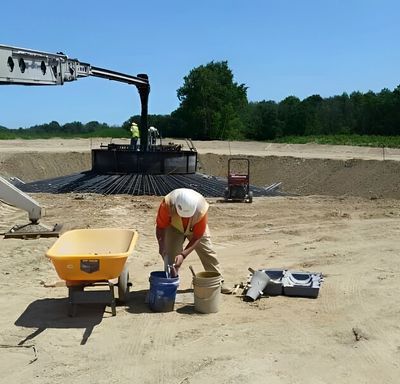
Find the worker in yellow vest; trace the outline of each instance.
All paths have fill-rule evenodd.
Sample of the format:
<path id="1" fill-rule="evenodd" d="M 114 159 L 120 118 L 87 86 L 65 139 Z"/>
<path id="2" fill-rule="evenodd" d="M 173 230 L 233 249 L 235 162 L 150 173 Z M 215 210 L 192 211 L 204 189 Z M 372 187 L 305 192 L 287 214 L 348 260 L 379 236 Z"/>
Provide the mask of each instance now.
<path id="1" fill-rule="evenodd" d="M 199 193 L 191 189 L 183 188 L 179 188 L 174 190 L 164 197 L 159 207 L 156 222 L 156 235 L 159 247 L 159 252 L 165 263 L 175 268 L 175 274 L 177 275 L 182 264 L 191 252 L 195 249 L 205 270 L 220 273 L 222 276 L 220 265 L 216 257 L 216 253 L 213 248 L 208 227 L 208 211 L 209 205 L 203 196 Z M 220 292 L 228 294 L 233 291 L 223 284 Z M 189 239 L 187 244 L 183 250 L 185 239 Z"/>
<path id="2" fill-rule="evenodd" d="M 133 150 L 136 151 L 139 138 L 140 138 L 140 133 L 138 125 L 134 122 L 132 122 L 130 129 L 132 135 L 131 139 L 131 143 L 130 143 Z"/>

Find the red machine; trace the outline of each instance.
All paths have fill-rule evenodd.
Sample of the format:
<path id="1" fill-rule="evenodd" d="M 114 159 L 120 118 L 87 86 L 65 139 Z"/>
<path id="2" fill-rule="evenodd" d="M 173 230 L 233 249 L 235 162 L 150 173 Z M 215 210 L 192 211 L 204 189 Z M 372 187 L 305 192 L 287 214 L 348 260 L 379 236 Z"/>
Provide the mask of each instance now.
<path id="1" fill-rule="evenodd" d="M 240 202 L 245 202 L 252 203 L 253 198 L 253 194 L 250 190 L 250 164 L 249 159 L 245 158 L 232 158 L 228 160 L 228 185 L 225 190 L 224 195 L 225 201 Z M 232 170 L 236 168 L 236 172 Z"/>

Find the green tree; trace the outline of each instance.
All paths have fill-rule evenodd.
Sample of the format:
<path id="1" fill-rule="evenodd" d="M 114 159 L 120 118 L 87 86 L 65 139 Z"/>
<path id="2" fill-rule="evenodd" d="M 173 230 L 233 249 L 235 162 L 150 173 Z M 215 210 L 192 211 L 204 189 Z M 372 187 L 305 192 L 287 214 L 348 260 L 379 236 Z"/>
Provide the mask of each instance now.
<path id="1" fill-rule="evenodd" d="M 293 96 L 289 96 L 279 103 L 278 114 L 279 119 L 282 121 L 282 128 L 284 136 L 297 135 L 304 135 L 305 131 L 305 120 L 304 115 L 299 98 Z"/>
<path id="2" fill-rule="evenodd" d="M 319 123 L 317 112 L 321 107 L 323 100 L 320 95 L 312 95 L 301 101 L 301 106 L 303 111 L 304 119 L 304 125 L 305 123 L 304 131 L 305 135 L 315 135 L 320 134 L 321 130 L 320 121 Z"/>
<path id="3" fill-rule="evenodd" d="M 332 134 L 350 134 L 354 128 L 354 111 L 353 106 L 349 97 L 345 92 L 341 95 L 328 98 L 323 100 L 316 111 L 316 122 L 318 129 L 311 134 L 329 135 Z"/>
<path id="4" fill-rule="evenodd" d="M 62 128 L 63 132 L 67 134 L 70 133 L 72 134 L 79 133 L 83 131 L 83 124 L 80 122 L 75 121 L 73 122 L 67 123 L 62 126 Z"/>
<path id="5" fill-rule="evenodd" d="M 254 140 L 272 140 L 281 135 L 281 123 L 278 119 L 278 105 L 273 101 L 263 101 L 259 102 L 250 102 L 247 107 L 245 116 L 246 128 L 245 134 L 246 138 Z"/>
<path id="6" fill-rule="evenodd" d="M 244 125 L 240 117 L 243 110 L 247 104 L 247 87 L 243 84 L 238 84 L 233 81 L 233 72 L 229 69 L 227 61 L 220 62 L 211 62 L 206 65 L 202 65 L 196 68 L 192 69 L 188 75 L 184 77 L 184 83 L 182 87 L 177 90 L 177 95 L 180 102 L 179 108 L 175 111 L 174 116 L 177 120 L 184 122 L 181 128 L 186 132 L 191 132 L 189 136 L 195 139 L 215 139 L 240 138 L 244 129 Z"/>

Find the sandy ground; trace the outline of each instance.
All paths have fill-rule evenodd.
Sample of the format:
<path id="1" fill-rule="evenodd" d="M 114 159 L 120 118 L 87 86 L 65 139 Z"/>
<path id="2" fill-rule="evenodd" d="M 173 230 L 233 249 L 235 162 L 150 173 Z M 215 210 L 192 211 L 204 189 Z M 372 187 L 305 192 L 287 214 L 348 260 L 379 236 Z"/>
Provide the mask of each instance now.
<path id="1" fill-rule="evenodd" d="M 400 160 L 400 149 L 386 148 L 354 147 L 337 145 L 297 144 L 283 144 L 249 141 L 245 142 L 211 141 L 192 141 L 199 153 L 213 153 L 225 155 L 281 156 L 289 156 L 305 158 L 339 159 L 390 160 Z M 130 141 L 122 139 L 100 138 L 92 138 L 94 139 L 46 140 L 0 140 L 0 150 L 1 154 L 10 153 L 37 152 L 45 152 L 62 153 L 74 151 L 77 152 L 88 152 L 94 148 L 111 143 L 126 144 Z M 163 140 L 164 144 L 170 142 L 177 144 L 182 144 L 186 149 L 189 145 L 187 141 L 167 138 Z"/>
<path id="2" fill-rule="evenodd" d="M 130 263 L 130 274 L 133 285 L 128 303 L 117 307 L 117 317 L 112 317 L 108 307 L 93 305 L 80 306 L 76 318 L 67 317 L 66 287 L 44 288 L 42 283 L 55 281 L 59 278 L 45 254 L 55 239 L 30 240 L 0 239 L 2 285 L 0 327 L 0 383 L 205 383 L 398 383 L 400 372 L 400 299 L 397 291 L 400 268 L 399 262 L 400 200 L 385 193 L 370 195 L 369 189 L 386 178 L 393 180 L 396 176 L 397 158 L 383 162 L 382 149 L 369 149 L 309 146 L 299 147 L 272 146 L 260 143 L 231 143 L 230 153 L 221 147 L 227 143 L 195 143 L 200 154 L 212 153 L 216 155 L 237 154 L 282 157 L 281 174 L 283 179 L 286 161 L 296 153 L 297 173 L 301 170 L 302 158 L 323 159 L 313 166 L 323 166 L 318 172 L 329 174 L 334 168 L 326 166 L 328 160 L 342 161 L 342 169 L 335 184 L 346 184 L 348 176 L 343 170 L 369 169 L 378 167 L 383 177 L 367 184 L 352 184 L 346 192 L 325 190 L 320 195 L 255 198 L 253 204 L 226 204 L 210 198 L 210 225 L 214 243 L 228 283 L 232 285 L 247 280 L 248 268 L 284 268 L 323 273 L 325 277 L 318 299 L 279 297 L 265 297 L 253 303 L 244 302 L 239 295 L 223 296 L 219 313 L 206 315 L 196 314 L 190 293 L 191 283 L 190 263 L 197 272 L 201 270 L 197 256 L 192 254 L 183 266 L 175 311 L 167 313 L 152 313 L 145 302 L 150 272 L 162 268 L 154 235 L 154 221 L 160 197 L 37 194 L 33 196 L 46 208 L 43 224 L 63 223 L 63 229 L 123 227 L 137 229 L 140 237 Z M 22 162 L 24 153 L 38 160 L 43 152 L 65 153 L 68 159 L 75 159 L 77 167 L 90 164 L 85 156 L 95 144 L 85 140 L 0 142 L 1 174 L 9 176 L 26 173 L 34 179 L 50 170 L 36 170 L 34 162 Z M 27 223 L 25 212 L 0 202 L 0 231 L 5 232 L 14 224 Z M 203 168 L 223 171 L 225 164 L 214 166 L 219 158 L 203 157 Z M 73 169 L 54 162 L 53 173 Z M 261 183 L 262 169 L 255 171 L 255 181 Z M 273 155 L 261 154 L 262 150 L 275 151 Z M 327 178 L 322 178 L 320 185 L 330 182 Z M 296 184 L 287 189 L 301 188 Z"/>

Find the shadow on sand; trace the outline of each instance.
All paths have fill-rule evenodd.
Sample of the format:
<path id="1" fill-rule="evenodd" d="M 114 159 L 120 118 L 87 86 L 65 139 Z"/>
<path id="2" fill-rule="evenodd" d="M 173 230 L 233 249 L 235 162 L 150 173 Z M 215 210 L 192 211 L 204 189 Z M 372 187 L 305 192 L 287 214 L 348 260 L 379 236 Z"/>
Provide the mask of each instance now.
<path id="1" fill-rule="evenodd" d="M 23 345 L 29 340 L 33 339 L 48 328 L 59 329 L 84 329 L 81 345 L 86 344 L 95 326 L 101 323 L 105 312 L 111 316 L 110 308 L 103 304 L 89 304 L 79 305 L 79 310 L 77 315 L 73 317 L 68 316 L 68 298 L 46 299 L 36 300 L 29 305 L 15 322 L 15 325 L 28 328 L 36 328 L 33 332 L 18 343 L 18 345 Z M 130 291 L 127 301 L 123 304 L 126 312 L 134 314 L 149 313 L 156 313 L 151 310 L 147 301 L 148 290 Z M 180 314 L 191 315 L 195 314 L 194 307 L 190 300 L 190 296 L 191 290 L 178 290 L 175 307 L 175 311 Z"/>
<path id="2" fill-rule="evenodd" d="M 30 304 L 16 321 L 14 325 L 29 328 L 36 328 L 36 330 L 24 339 L 20 341 L 18 345 L 23 345 L 25 342 L 34 338 L 48 328 L 63 329 L 81 328 L 85 330 L 80 344 L 85 345 L 95 326 L 101 323 L 105 310 L 105 305 L 93 304 L 81 305 L 79 311 L 79 315 L 75 317 L 68 317 L 68 298 L 52 299 L 46 299 L 36 300 Z"/>

